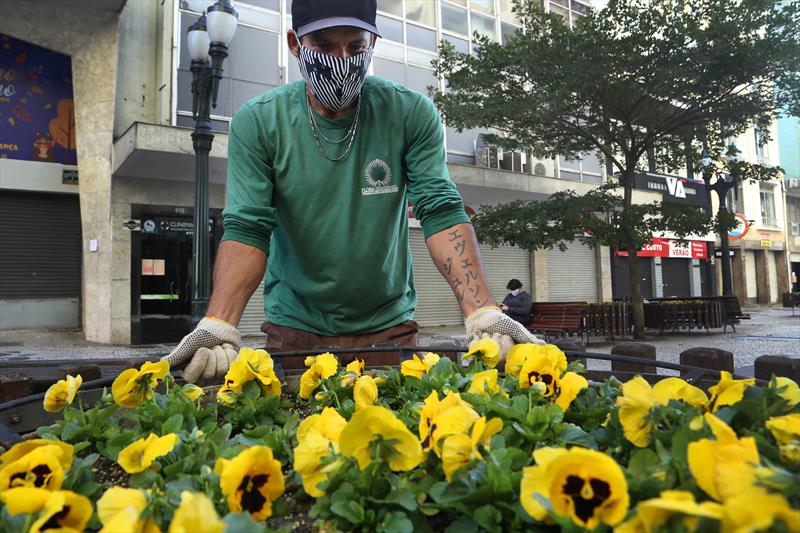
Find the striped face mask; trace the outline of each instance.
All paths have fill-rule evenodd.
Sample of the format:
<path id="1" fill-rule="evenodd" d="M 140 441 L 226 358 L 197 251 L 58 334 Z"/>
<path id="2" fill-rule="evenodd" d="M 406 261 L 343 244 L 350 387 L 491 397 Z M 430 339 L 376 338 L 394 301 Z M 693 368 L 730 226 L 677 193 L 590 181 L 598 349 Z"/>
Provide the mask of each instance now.
<path id="1" fill-rule="evenodd" d="M 301 73 L 312 93 L 321 104 L 332 111 L 338 111 L 348 107 L 359 94 L 363 85 L 371 59 L 373 48 L 371 47 L 357 55 L 349 57 L 337 57 L 317 52 L 309 49 L 300 44 L 298 62 Z"/>

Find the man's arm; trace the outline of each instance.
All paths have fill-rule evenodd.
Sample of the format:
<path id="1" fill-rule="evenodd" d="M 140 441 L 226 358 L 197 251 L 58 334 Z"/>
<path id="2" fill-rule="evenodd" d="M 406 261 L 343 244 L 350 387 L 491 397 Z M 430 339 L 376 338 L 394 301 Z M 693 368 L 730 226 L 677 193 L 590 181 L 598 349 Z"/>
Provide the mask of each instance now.
<path id="1" fill-rule="evenodd" d="M 469 316 L 474 311 L 482 307 L 496 305 L 483 269 L 479 248 L 472 224 L 468 223 L 460 223 L 430 236 L 426 241 L 429 252 L 438 269 L 450 285 L 465 316 Z"/>
<path id="2" fill-rule="evenodd" d="M 259 248 L 235 241 L 229 240 L 221 243 L 219 248 L 214 271 L 214 287 L 207 312 L 207 316 L 223 320 L 228 323 L 237 326 L 247 303 L 259 285 L 264 276 L 267 258 L 266 254 Z"/>

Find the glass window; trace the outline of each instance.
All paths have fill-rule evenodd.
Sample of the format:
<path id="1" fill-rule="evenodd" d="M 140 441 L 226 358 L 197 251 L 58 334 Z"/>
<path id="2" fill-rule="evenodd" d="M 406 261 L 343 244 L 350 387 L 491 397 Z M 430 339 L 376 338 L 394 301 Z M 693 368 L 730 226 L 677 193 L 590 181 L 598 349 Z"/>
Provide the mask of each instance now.
<path id="1" fill-rule="evenodd" d="M 403 8 L 401 0 L 378 0 L 377 5 L 377 9 L 396 16 L 401 17 L 403 16 Z"/>
<path id="2" fill-rule="evenodd" d="M 508 42 L 514 35 L 519 29 L 519 27 L 509 23 L 503 21 L 501 24 L 501 29 L 502 43 L 504 44 Z"/>
<path id="3" fill-rule="evenodd" d="M 407 49 L 407 57 L 408 63 L 416 64 L 428 68 L 432 68 L 431 63 L 436 58 L 435 54 L 412 49 Z"/>
<path id="4" fill-rule="evenodd" d="M 461 5 L 462 6 L 467 6 L 467 0 L 448 0 L 449 2 Z M 443 4 L 444 6 L 444 3 Z"/>
<path id="5" fill-rule="evenodd" d="M 467 40 L 447 35 L 443 35 L 443 38 L 452 44 L 453 44 L 456 50 L 461 53 L 468 54 L 469 52 L 469 43 Z"/>
<path id="6" fill-rule="evenodd" d="M 375 53 L 378 56 L 384 57 L 401 61 L 405 61 L 405 47 L 399 44 L 395 44 L 384 40 L 379 40 L 376 46 Z"/>
<path id="7" fill-rule="evenodd" d="M 569 24 L 569 11 L 566 9 L 557 5 L 551 3 L 550 8 L 550 12 L 561 16 L 565 23 Z"/>
<path id="8" fill-rule="evenodd" d="M 591 9 L 589 5 L 579 2 L 572 0 L 571 3 L 572 10 L 582 15 L 588 15 Z"/>
<path id="9" fill-rule="evenodd" d="M 430 70 L 409 65 L 406 68 L 406 86 L 427 96 L 428 94 L 428 86 L 438 87 L 438 81 L 433 72 Z"/>
<path id="10" fill-rule="evenodd" d="M 393 81 L 402 85 L 406 85 L 405 74 L 405 67 L 403 63 L 381 59 L 382 58 L 375 58 L 372 63 L 373 65 L 373 70 L 375 75 Z"/>
<path id="11" fill-rule="evenodd" d="M 518 22 L 519 18 L 514 14 L 513 9 L 513 0 L 499 0 L 499 14 L 502 19 L 514 22 Z"/>
<path id="12" fill-rule="evenodd" d="M 239 0 L 240 3 L 253 5 L 262 8 L 269 9 L 276 12 L 280 10 L 280 6 L 281 0 Z M 238 12 L 238 5 L 237 10 Z"/>
<path id="13" fill-rule="evenodd" d="M 406 15 L 408 19 L 431 26 L 435 26 L 436 23 L 435 12 L 436 3 L 430 0 L 406 0 Z"/>
<path id="14" fill-rule="evenodd" d="M 760 184 L 761 186 L 760 195 L 762 224 L 769 226 L 776 226 L 777 224 L 775 209 L 775 205 L 774 194 L 772 188 L 764 184 Z"/>
<path id="15" fill-rule="evenodd" d="M 269 29 L 276 32 L 280 32 L 280 15 L 269 13 L 259 10 L 250 8 L 246 6 L 237 6 L 238 20 L 240 24 L 244 23 L 263 28 Z"/>
<path id="16" fill-rule="evenodd" d="M 212 0 L 180 0 L 179 5 L 180 9 L 188 10 L 200 13 L 204 12 L 208 7 L 215 2 Z"/>
<path id="17" fill-rule="evenodd" d="M 560 167 L 563 168 L 571 169 L 575 170 L 579 172 L 580 170 L 580 159 L 568 159 L 562 156 L 563 157 L 559 157 L 560 163 Z"/>
<path id="18" fill-rule="evenodd" d="M 600 174 L 601 172 L 601 164 L 600 160 L 596 154 L 585 154 L 582 159 L 582 168 L 583 172 L 588 172 Z"/>
<path id="19" fill-rule="evenodd" d="M 435 51 L 437 43 L 436 38 L 436 32 L 432 30 L 411 24 L 406 24 L 407 36 L 407 45 L 428 50 Z"/>
<path id="20" fill-rule="evenodd" d="M 463 9 L 443 3 L 441 7 L 442 27 L 444 30 L 465 35 L 469 35 L 468 26 L 468 18 L 467 11 Z"/>
<path id="21" fill-rule="evenodd" d="M 575 172 L 563 170 L 560 170 L 560 175 L 561 179 L 564 179 L 572 181 L 581 181 L 581 175 L 579 172 Z"/>
<path id="22" fill-rule="evenodd" d="M 478 14 L 473 12 L 471 15 L 472 25 L 473 31 L 476 31 L 493 39 L 496 40 L 495 23 L 493 18 Z"/>
<path id="23" fill-rule="evenodd" d="M 380 15 L 377 15 L 376 20 L 376 24 L 383 38 L 401 43 L 403 43 L 403 25 L 401 21 Z"/>
<path id="24" fill-rule="evenodd" d="M 470 5 L 471 9 L 477 10 L 494 16 L 494 0 L 471 0 Z"/>
<path id="25" fill-rule="evenodd" d="M 757 157 L 762 158 L 766 156 L 765 144 L 763 144 L 763 136 L 759 128 L 754 128 L 755 146 L 755 150 Z"/>

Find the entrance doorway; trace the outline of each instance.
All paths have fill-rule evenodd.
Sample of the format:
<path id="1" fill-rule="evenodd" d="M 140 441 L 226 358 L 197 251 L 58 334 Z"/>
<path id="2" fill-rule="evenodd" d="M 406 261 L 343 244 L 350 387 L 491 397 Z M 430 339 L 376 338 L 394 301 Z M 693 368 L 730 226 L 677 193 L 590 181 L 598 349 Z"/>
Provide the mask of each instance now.
<path id="1" fill-rule="evenodd" d="M 192 279 L 193 210 L 187 207 L 132 206 L 132 217 L 140 221 L 141 230 L 132 234 L 132 343 L 166 343 L 178 341 L 189 332 L 191 311 Z M 211 260 L 213 266 L 217 245 L 222 234 L 220 210 L 211 210 L 209 219 Z"/>
<path id="2" fill-rule="evenodd" d="M 661 262 L 663 294 L 663 298 L 685 298 L 690 296 L 690 292 L 689 269 L 691 260 L 680 258 L 662 258 Z"/>

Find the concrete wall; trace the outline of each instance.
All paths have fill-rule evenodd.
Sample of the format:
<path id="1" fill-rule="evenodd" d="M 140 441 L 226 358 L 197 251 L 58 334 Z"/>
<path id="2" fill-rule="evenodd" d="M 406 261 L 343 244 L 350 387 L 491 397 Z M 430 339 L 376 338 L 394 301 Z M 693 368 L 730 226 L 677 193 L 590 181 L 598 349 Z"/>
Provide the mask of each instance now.
<path id="1" fill-rule="evenodd" d="M 84 331 L 88 340 L 112 343 L 111 299 L 108 289 L 111 279 L 112 249 L 111 204 L 111 151 L 113 138 L 114 108 L 116 94 L 117 36 L 118 14 L 110 10 L 96 10 L 66 3 L 55 7 L 50 1 L 23 2 L 0 0 L 0 32 L 71 56 L 76 120 L 78 170 L 80 178 L 79 188 L 83 238 L 83 285 L 82 290 Z M 98 239 L 98 250 L 90 253 L 88 245 L 90 239 Z"/>

